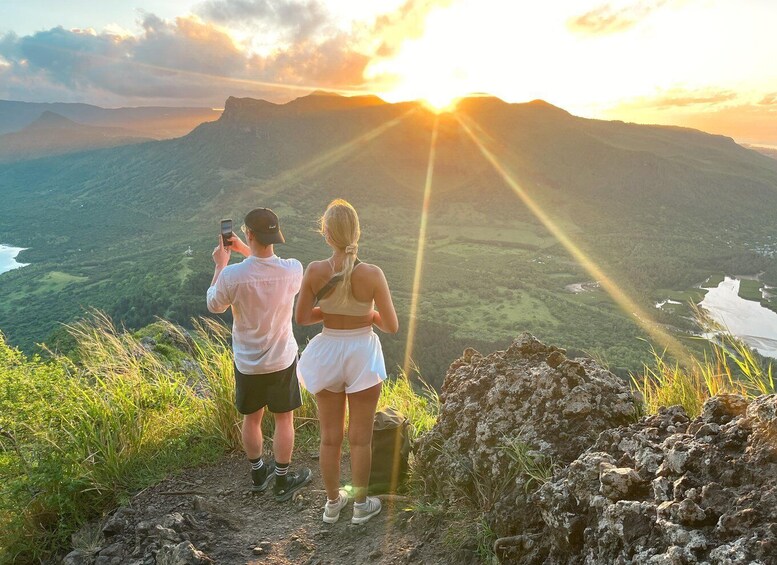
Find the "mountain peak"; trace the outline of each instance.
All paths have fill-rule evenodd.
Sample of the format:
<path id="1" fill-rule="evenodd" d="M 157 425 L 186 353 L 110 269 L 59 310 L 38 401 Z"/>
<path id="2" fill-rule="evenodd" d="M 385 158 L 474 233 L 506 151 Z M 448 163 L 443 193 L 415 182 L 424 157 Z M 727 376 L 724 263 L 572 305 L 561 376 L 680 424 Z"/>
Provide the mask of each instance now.
<path id="1" fill-rule="evenodd" d="M 71 128 L 81 126 L 78 123 L 52 111 L 46 110 L 33 122 L 25 129 L 29 130 L 48 129 L 55 129 Z"/>
<path id="2" fill-rule="evenodd" d="M 371 106 L 386 104 L 386 102 L 377 96 L 371 95 L 344 96 L 336 93 L 320 90 L 316 90 L 307 95 L 299 97 L 291 101 L 283 106 L 292 107 L 296 109 L 303 108 L 306 110 L 330 110 Z"/>
<path id="3" fill-rule="evenodd" d="M 569 112 L 544 100 L 540 99 L 536 99 L 529 102 L 525 103 L 525 105 L 537 108 L 544 108 L 550 110 L 562 112 L 568 114 Z"/>
<path id="4" fill-rule="evenodd" d="M 304 96 L 299 97 L 284 104 L 276 104 L 262 99 L 230 97 L 226 100 L 223 113 L 219 121 L 223 122 L 240 123 L 254 121 L 273 116 L 292 115 L 302 112 L 309 112 L 326 111 L 384 105 L 385 101 L 375 95 L 368 95 L 348 97 L 336 93 L 320 90 L 316 90 Z"/>
<path id="5" fill-rule="evenodd" d="M 306 96 L 322 96 L 343 97 L 342 95 L 334 92 L 319 89 L 313 91 L 309 94 Z M 304 98 L 305 96 L 301 97 Z"/>
<path id="6" fill-rule="evenodd" d="M 231 96 L 225 101 L 224 110 L 218 121 L 227 122 L 237 122 L 249 119 L 268 115 L 281 106 L 263 99 L 247 98 L 239 98 Z"/>

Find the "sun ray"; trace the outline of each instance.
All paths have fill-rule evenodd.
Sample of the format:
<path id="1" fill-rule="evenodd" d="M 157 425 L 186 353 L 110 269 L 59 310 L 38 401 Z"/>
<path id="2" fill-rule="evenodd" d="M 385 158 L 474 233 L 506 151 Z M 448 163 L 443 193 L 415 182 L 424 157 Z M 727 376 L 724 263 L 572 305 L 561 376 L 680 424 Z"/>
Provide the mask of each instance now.
<path id="1" fill-rule="evenodd" d="M 417 110 L 414 108 L 388 121 L 318 156 L 296 167 L 284 171 L 261 186 L 253 187 L 264 196 L 273 196 L 290 185 L 304 178 L 313 176 L 317 174 L 359 150 L 363 150 L 365 145 L 390 129 L 396 126 Z"/>
<path id="2" fill-rule="evenodd" d="M 404 362 L 403 367 L 404 375 L 407 376 L 412 362 L 412 354 L 416 325 L 416 316 L 419 297 L 428 219 L 429 205 L 431 197 L 439 122 L 439 116 L 435 116 L 432 129 L 426 174 L 424 185 L 424 190 L 415 266 L 411 298 L 411 302 Z M 387 526 L 384 536 L 384 544 L 386 548 L 390 548 L 392 540 L 391 529 L 392 520 L 391 516 L 395 513 L 398 502 L 391 497 L 386 497 L 385 502 L 385 511 L 388 516 Z M 398 473 L 400 463 L 399 458 L 399 445 L 395 452 L 395 459 L 393 463 L 394 475 Z"/>
<path id="3" fill-rule="evenodd" d="M 632 299 L 579 247 L 564 232 L 561 228 L 540 206 L 515 179 L 513 174 L 500 161 L 482 139 L 487 136 L 479 125 L 470 118 L 457 114 L 456 117 L 462 127 L 478 148 L 481 153 L 524 204 L 556 239 L 589 274 L 593 277 L 618 305 L 625 312 L 657 343 L 681 363 L 691 365 L 693 361 L 693 356 L 682 343 L 670 334 L 651 318 L 647 312 Z"/>
<path id="4" fill-rule="evenodd" d="M 403 371 L 406 376 L 409 372 L 412 361 L 412 357 L 417 321 L 417 311 L 420 294 L 420 288 L 426 239 L 429 206 L 431 195 L 435 161 L 439 121 L 439 116 L 435 116 L 431 137 L 428 161 L 425 182 L 417 249 L 414 275 L 411 294 L 411 302 L 408 325 L 408 331 L 403 364 Z"/>

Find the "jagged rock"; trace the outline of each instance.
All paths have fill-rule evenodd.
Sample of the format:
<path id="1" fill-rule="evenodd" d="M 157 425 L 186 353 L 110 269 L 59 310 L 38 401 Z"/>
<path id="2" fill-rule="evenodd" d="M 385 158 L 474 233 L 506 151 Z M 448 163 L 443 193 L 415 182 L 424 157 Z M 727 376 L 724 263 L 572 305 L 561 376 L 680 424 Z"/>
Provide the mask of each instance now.
<path id="1" fill-rule="evenodd" d="M 442 410 L 433 430 L 421 437 L 415 462 L 418 475 L 423 477 L 427 491 L 456 505 L 464 492 L 470 494 L 474 505 L 482 507 L 490 525 L 500 537 L 520 534 L 531 522 L 539 519 L 538 513 L 526 503 L 526 489 L 534 484 L 529 477 L 519 474 L 514 480 L 510 480 L 516 449 L 528 451 L 528 458 L 546 462 L 569 463 L 593 443 L 600 432 L 635 420 L 635 400 L 626 383 L 590 359 L 567 359 L 562 349 L 542 344 L 527 332 L 516 339 L 508 349 L 485 356 L 469 349 L 449 367 L 442 389 Z M 598 470 L 593 479 L 599 489 Z M 642 479 L 630 477 L 635 484 Z"/>
<path id="2" fill-rule="evenodd" d="M 777 563 L 777 395 L 763 396 L 749 403 L 741 396 L 724 395 L 707 400 L 700 416 L 691 423 L 679 407 L 665 409 L 634 424 L 603 432 L 591 447 L 530 497 L 540 510 L 543 523 L 524 533 L 539 541 L 528 551 L 502 554 L 509 563 L 588 564 L 630 563 L 667 564 L 714 563 L 736 565 Z M 623 476 L 632 481 L 628 491 L 622 483 Z M 609 496 L 612 485 L 617 485 L 617 496 Z M 620 495 L 625 489 L 628 501 Z"/>
<path id="3" fill-rule="evenodd" d="M 75 549 L 66 555 L 62 561 L 62 565 L 93 565 L 95 562 L 95 556 L 94 552 L 81 549 Z"/>
<path id="4" fill-rule="evenodd" d="M 201 551 L 197 550 L 191 542 L 185 541 L 176 545 L 168 544 L 163 545 L 159 550 L 156 556 L 156 565 L 203 565 L 215 563 L 211 558 Z"/>
<path id="5" fill-rule="evenodd" d="M 599 477 L 601 494 L 614 501 L 621 500 L 628 497 L 638 486 L 642 485 L 643 481 L 639 475 L 634 469 L 626 467 L 617 467 L 608 463 L 602 463 L 600 466 L 600 472 Z"/>
<path id="6" fill-rule="evenodd" d="M 102 533 L 105 537 L 109 537 L 121 534 L 129 527 L 129 523 L 135 511 L 125 507 L 121 507 L 114 512 L 106 521 L 102 529 Z"/>

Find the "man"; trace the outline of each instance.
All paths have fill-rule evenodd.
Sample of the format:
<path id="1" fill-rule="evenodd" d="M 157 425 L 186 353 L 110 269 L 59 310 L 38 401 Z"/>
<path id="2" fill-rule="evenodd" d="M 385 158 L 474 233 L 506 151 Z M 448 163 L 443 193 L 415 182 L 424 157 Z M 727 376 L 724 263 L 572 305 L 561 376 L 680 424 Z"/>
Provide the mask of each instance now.
<path id="1" fill-rule="evenodd" d="M 273 490 L 276 500 L 285 501 L 311 480 L 311 470 L 306 468 L 296 473 L 289 470 L 294 441 L 293 410 L 303 405 L 296 375 L 298 347 L 292 332 L 292 314 L 294 299 L 300 288 L 303 272 L 302 264 L 297 259 L 281 259 L 275 255 L 273 245 L 285 242 L 276 214 L 267 208 L 256 208 L 246 215 L 243 227 L 247 244 L 233 233 L 226 248 L 221 237 L 212 255 L 216 265 L 213 280 L 207 294 L 207 308 L 214 313 L 224 313 L 231 305 L 233 317 L 232 335 L 236 386 L 236 407 L 243 416 L 242 439 L 246 454 L 251 464 L 252 491 L 263 492 L 275 480 Z M 273 442 L 274 462 L 265 462 L 262 457 L 263 441 L 261 426 L 265 405 L 275 416 L 275 429 Z M 246 257 L 242 262 L 228 266 L 231 248 Z"/>

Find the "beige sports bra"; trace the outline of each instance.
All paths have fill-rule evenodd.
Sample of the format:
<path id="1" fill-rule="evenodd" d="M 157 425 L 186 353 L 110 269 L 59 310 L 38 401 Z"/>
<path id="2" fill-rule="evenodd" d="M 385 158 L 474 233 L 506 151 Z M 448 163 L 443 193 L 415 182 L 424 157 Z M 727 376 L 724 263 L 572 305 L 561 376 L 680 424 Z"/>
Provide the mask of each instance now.
<path id="1" fill-rule="evenodd" d="M 317 304 L 321 309 L 324 314 L 333 314 L 353 316 L 364 316 L 370 314 L 374 308 L 374 301 L 362 302 L 354 298 L 352 294 L 348 295 L 345 294 L 345 288 L 341 280 L 337 280 L 334 285 L 334 289 L 317 299 Z"/>

